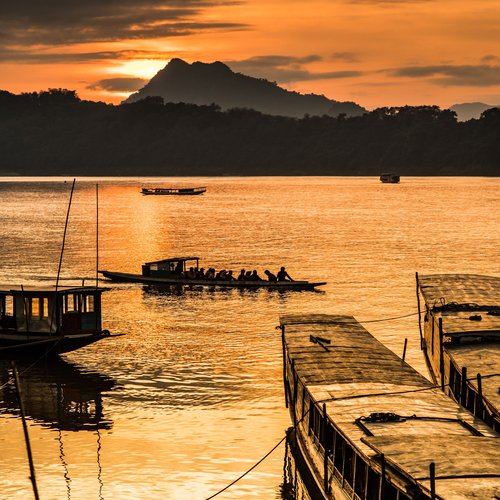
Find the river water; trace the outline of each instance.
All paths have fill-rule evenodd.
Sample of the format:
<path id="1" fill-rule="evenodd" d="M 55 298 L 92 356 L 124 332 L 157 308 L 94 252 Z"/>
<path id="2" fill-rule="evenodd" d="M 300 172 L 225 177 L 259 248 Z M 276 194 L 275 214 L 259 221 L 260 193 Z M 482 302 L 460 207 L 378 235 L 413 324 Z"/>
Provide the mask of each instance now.
<path id="1" fill-rule="evenodd" d="M 499 274 L 499 178 L 403 178 L 400 185 L 380 184 L 377 178 L 270 178 L 109 179 L 77 179 L 70 216 L 61 274 L 62 284 L 92 283 L 96 273 L 95 183 L 99 182 L 99 269 L 139 273 L 141 263 L 174 256 L 199 256 L 205 268 L 276 270 L 284 264 L 292 277 L 329 282 L 317 292 L 153 289 L 142 285 L 106 283 L 111 289 L 103 295 L 103 324 L 110 332 L 126 334 L 62 356 L 58 363 L 19 366 L 39 491 L 42 499 L 204 499 L 218 492 L 255 464 L 281 440 L 291 420 L 284 405 L 280 332 L 275 329 L 282 314 L 301 313 L 349 314 L 366 323 L 365 327 L 396 353 L 402 354 L 404 339 L 408 338 L 407 361 L 425 374 L 416 315 L 390 321 L 374 321 L 416 313 L 415 272 Z M 55 283 L 71 183 L 69 178 L 32 179 L 0 178 L 1 284 L 45 285 Z M 0 388 L 0 498 L 23 499 L 32 497 L 25 446 L 12 385 Z M 263 463 L 218 497 L 241 499 L 280 499 L 285 445 L 281 444 Z M 203 196 L 141 196 L 140 186 L 208 186 Z M 0 386 L 8 380 L 8 365 L 0 364 Z"/>

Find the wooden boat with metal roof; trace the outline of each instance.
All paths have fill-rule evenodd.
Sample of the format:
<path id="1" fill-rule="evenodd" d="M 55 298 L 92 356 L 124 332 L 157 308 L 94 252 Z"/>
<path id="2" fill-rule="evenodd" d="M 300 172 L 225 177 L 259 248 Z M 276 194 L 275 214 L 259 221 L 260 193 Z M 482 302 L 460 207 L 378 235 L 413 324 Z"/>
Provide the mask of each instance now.
<path id="1" fill-rule="evenodd" d="M 101 294 L 107 289 L 88 286 L 40 287 L 5 286 L 0 288 L 0 358 L 38 356 L 46 354 L 57 354 L 75 350 L 103 339 L 116 336 L 101 328 Z"/>
<path id="2" fill-rule="evenodd" d="M 129 282 L 144 283 L 154 285 L 188 286 L 195 287 L 199 286 L 204 287 L 213 287 L 247 289 L 253 289 L 264 288 L 278 290 L 314 290 L 315 288 L 326 284 L 326 282 L 311 282 L 303 280 L 285 281 L 271 281 L 261 280 L 257 281 L 247 280 L 238 281 L 237 279 L 225 280 L 189 277 L 189 268 L 192 267 L 196 272 L 199 268 L 199 257 L 178 257 L 145 263 L 142 267 L 142 274 L 133 274 L 102 270 L 98 272 L 110 280 L 118 282 Z"/>
<path id="3" fill-rule="evenodd" d="M 465 274 L 441 274 L 422 276 L 417 274 L 417 291 L 419 311 L 421 295 L 425 306 L 424 322 L 420 321 L 421 346 L 432 375 L 436 383 L 440 385 L 446 393 L 496 430 L 500 432 L 500 396 L 499 392 L 500 366 L 500 277 Z"/>
<path id="4" fill-rule="evenodd" d="M 313 498 L 378 500 L 499 498 L 500 492 L 500 457 L 499 434 L 474 417 L 372 336 L 353 317 L 330 315 L 297 315 L 280 317 L 283 348 L 285 399 L 292 419 L 295 437 L 295 452 L 300 454 L 315 484 Z"/>

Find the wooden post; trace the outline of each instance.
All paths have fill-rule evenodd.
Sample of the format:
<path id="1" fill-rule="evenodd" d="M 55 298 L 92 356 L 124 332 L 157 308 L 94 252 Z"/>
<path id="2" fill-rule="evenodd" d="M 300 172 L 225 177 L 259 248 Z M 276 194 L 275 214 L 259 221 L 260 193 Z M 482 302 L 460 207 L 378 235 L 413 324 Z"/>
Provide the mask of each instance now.
<path id="1" fill-rule="evenodd" d="M 327 441 L 327 418 L 326 405 L 327 404 L 323 403 L 323 422 L 322 420 L 323 434 L 324 462 L 324 490 L 326 494 L 328 494 L 329 486 L 328 461 L 329 449 Z"/>
<path id="2" fill-rule="evenodd" d="M 477 375 L 477 389 L 476 400 L 475 415 L 480 416 L 478 417 L 482 418 L 482 380 L 481 375 L 479 372 Z"/>
<path id="3" fill-rule="evenodd" d="M 401 363 L 402 367 L 404 363 L 405 362 L 405 358 L 407 347 L 408 340 L 409 339 L 405 338 L 403 352 Z"/>
<path id="4" fill-rule="evenodd" d="M 13 370 L 16 392 L 20 410 L 24 434 L 28 458 L 30 470 L 30 475 L 29 479 L 31 480 L 35 499 L 39 500 L 38 491 L 36 481 L 35 471 L 32 453 L 30 443 L 28 430 L 25 417 L 24 407 L 22 401 L 18 374 L 17 369 L 13 362 Z"/>
<path id="5" fill-rule="evenodd" d="M 385 470 L 386 466 L 385 462 L 385 458 L 384 454 L 380 454 L 381 464 L 381 476 L 380 478 L 378 500 L 384 500 L 384 490 Z"/>
<path id="6" fill-rule="evenodd" d="M 460 404 L 464 407 L 466 407 L 467 401 L 467 369 L 466 367 L 462 367 L 461 378 L 461 385 Z"/>
<path id="7" fill-rule="evenodd" d="M 418 316 L 418 320 L 420 337 L 421 347 L 421 351 L 423 348 L 423 337 L 421 321 L 421 309 L 420 304 L 419 289 L 419 285 L 418 272 L 415 273 L 416 277 L 416 292 L 417 298 Z"/>
<path id="8" fill-rule="evenodd" d="M 284 385 L 285 401 L 285 407 L 288 408 L 288 393 L 287 388 L 286 367 L 286 359 L 285 338 L 285 325 L 281 325 L 282 335 L 282 340 L 283 362 L 283 381 Z"/>
<path id="9" fill-rule="evenodd" d="M 441 387 L 444 392 L 445 381 L 444 378 L 444 350 L 443 339 L 444 339 L 442 323 L 442 317 L 439 317 L 439 332 L 440 354 L 440 367 Z"/>
<path id="10" fill-rule="evenodd" d="M 293 381 L 294 385 L 292 399 L 291 403 L 293 408 L 293 420 L 294 428 L 296 428 L 297 424 L 297 418 L 296 414 L 297 408 L 297 388 L 298 376 L 296 375 L 295 366 L 295 360 L 292 360 L 292 369 Z"/>
<path id="11" fill-rule="evenodd" d="M 436 499 L 435 482 L 435 463 L 431 462 L 429 466 L 430 474 L 430 487 L 431 499 L 434 500 Z"/>

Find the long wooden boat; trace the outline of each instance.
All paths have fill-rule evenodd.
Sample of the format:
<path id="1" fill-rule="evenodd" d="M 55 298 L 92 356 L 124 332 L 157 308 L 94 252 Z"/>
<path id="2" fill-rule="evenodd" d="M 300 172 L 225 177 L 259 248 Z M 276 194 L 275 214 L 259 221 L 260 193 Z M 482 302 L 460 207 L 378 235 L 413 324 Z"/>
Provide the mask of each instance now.
<path id="1" fill-rule="evenodd" d="M 142 188 L 141 191 L 143 195 L 198 195 L 202 194 L 206 192 L 206 187 L 194 187 L 190 188 Z"/>
<path id="2" fill-rule="evenodd" d="M 380 175 L 379 180 L 383 183 L 399 183 L 400 181 L 400 176 L 392 173 L 384 173 Z"/>
<path id="3" fill-rule="evenodd" d="M 282 331 L 285 397 L 295 432 L 296 450 L 300 453 L 315 484 L 314 499 L 350 499 L 377 500 L 497 498 L 500 493 L 500 457 L 499 434 L 474 417 L 372 336 L 351 316 L 315 315 L 280 317 Z"/>
<path id="4" fill-rule="evenodd" d="M 5 286 L 0 288 L 0 358 L 28 357 L 62 353 L 72 351 L 106 338 L 115 337 L 101 327 L 101 295 L 105 289 L 85 286 L 75 287 L 41 287 Z"/>
<path id="5" fill-rule="evenodd" d="M 315 288 L 326 284 L 326 282 L 311 282 L 303 280 L 297 281 L 278 281 L 274 282 L 265 280 L 255 281 L 247 280 L 239 281 L 235 279 L 231 280 L 203 279 L 192 278 L 188 277 L 188 263 L 193 263 L 191 267 L 195 270 L 199 270 L 199 257 L 178 257 L 145 263 L 142 267 L 142 274 L 135 274 L 101 270 L 98 272 L 105 277 L 113 281 L 120 282 L 132 282 L 156 285 L 186 286 L 197 287 L 214 287 L 248 289 L 264 288 L 278 290 L 314 290 Z"/>
<path id="6" fill-rule="evenodd" d="M 434 380 L 449 395 L 496 430 L 500 432 L 500 396 L 499 392 L 500 364 L 500 278 L 496 277 L 466 274 L 441 274 L 422 276 L 417 275 L 418 305 L 420 310 L 420 295 L 425 303 L 425 313 L 424 320 L 420 322 L 421 346 Z"/>

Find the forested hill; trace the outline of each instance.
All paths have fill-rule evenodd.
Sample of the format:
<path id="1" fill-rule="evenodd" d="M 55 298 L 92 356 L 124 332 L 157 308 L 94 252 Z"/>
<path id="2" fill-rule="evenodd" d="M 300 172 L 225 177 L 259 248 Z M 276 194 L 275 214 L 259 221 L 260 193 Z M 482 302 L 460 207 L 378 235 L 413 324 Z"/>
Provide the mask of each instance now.
<path id="1" fill-rule="evenodd" d="M 381 108 L 357 117 L 307 116 L 301 119 L 266 115 L 250 110 L 235 110 L 222 111 L 216 106 L 201 106 L 182 104 L 164 104 L 162 98 L 150 98 L 134 103 L 117 106 L 80 100 L 73 91 L 60 90 L 16 95 L 0 90 L 0 175 L 167 175 L 378 175 L 382 171 L 391 170 L 403 175 L 498 175 L 500 152 L 500 110 L 496 108 L 485 111 L 480 119 L 457 123 L 455 113 L 433 106 L 390 108 Z"/>
<path id="2" fill-rule="evenodd" d="M 359 116 L 366 112 L 364 108 L 353 102 L 341 102 L 327 98 L 323 95 L 309 94 L 302 94 L 282 88 L 275 83 L 264 79 L 233 72 L 228 66 L 220 62 L 209 63 L 197 62 L 190 64 L 175 57 L 161 70 L 139 91 L 129 96 L 125 103 L 131 103 L 149 97 L 159 96 L 164 98 L 165 102 L 180 102 L 201 105 L 217 104 L 224 110 L 235 108 L 244 108 L 253 109 L 266 114 L 297 117 L 301 118 L 304 114 L 337 116 L 342 113 L 348 116 Z"/>

